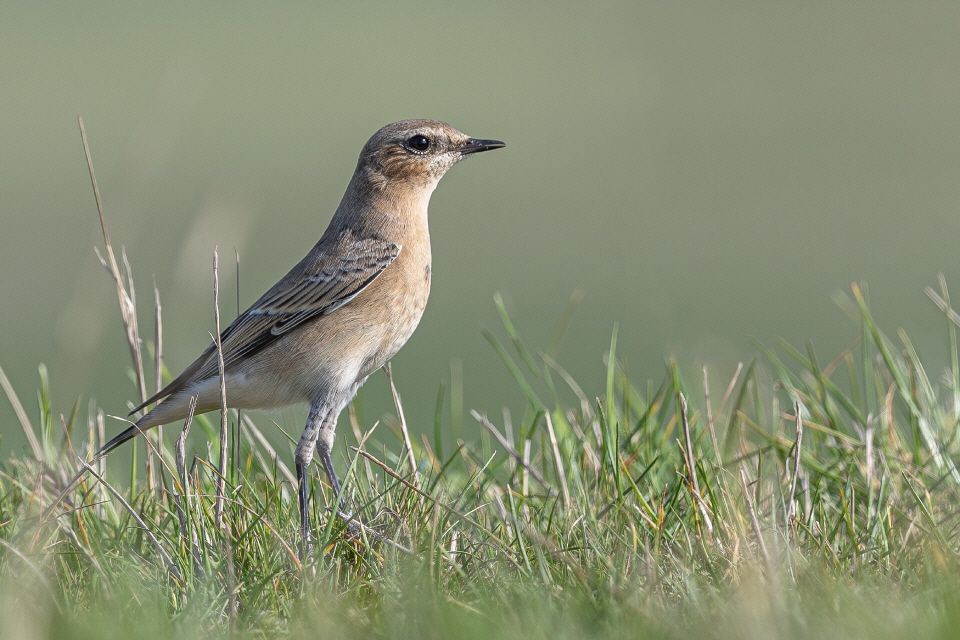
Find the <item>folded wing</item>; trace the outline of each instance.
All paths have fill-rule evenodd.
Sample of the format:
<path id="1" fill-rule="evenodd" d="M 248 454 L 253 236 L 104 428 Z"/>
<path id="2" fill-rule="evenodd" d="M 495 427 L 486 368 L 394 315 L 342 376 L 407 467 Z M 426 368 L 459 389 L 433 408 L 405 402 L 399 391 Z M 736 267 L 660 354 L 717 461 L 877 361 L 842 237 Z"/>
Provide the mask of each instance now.
<path id="1" fill-rule="evenodd" d="M 313 318 L 332 313 L 347 304 L 376 279 L 399 255 L 401 246 L 375 238 L 356 240 L 348 232 L 327 251 L 312 252 L 248 309 L 234 320 L 221 334 L 225 371 L 243 358 L 251 356 L 285 334 Z M 217 375 L 219 367 L 214 343 L 166 387 L 131 412 L 135 412 L 178 391 L 189 384 Z"/>

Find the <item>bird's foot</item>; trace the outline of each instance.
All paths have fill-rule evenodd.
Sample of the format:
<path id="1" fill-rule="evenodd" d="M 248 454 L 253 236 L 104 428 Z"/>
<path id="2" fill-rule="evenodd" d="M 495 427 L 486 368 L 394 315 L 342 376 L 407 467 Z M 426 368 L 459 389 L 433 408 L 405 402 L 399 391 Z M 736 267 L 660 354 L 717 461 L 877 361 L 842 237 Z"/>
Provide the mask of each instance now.
<path id="1" fill-rule="evenodd" d="M 403 553 L 411 553 L 410 549 L 366 525 L 355 516 L 342 508 L 337 510 L 336 515 L 344 524 L 349 538 L 353 539 L 362 540 L 365 538 L 369 540 L 375 540 L 392 547 Z"/>

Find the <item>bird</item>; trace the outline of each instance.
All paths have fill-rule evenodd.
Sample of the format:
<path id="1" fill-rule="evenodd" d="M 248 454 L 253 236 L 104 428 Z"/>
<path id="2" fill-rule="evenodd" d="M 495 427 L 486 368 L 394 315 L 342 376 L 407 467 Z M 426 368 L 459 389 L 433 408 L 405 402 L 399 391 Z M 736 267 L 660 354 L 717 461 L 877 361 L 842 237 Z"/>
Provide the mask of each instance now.
<path id="1" fill-rule="evenodd" d="M 243 409 L 269 409 L 306 403 L 310 411 L 295 451 L 301 536 L 310 541 L 308 469 L 315 452 L 336 496 L 341 496 L 340 510 L 345 508 L 331 454 L 338 417 L 370 375 L 387 363 L 410 338 L 424 313 L 431 285 L 431 249 L 428 224 L 428 204 L 439 181 L 452 166 L 476 153 L 503 148 L 504 141 L 472 138 L 440 120 L 403 120 L 382 127 L 363 146 L 353 175 L 327 228 L 308 254 L 220 333 L 228 407 Z M 196 398 L 195 414 L 220 409 L 220 374 L 215 341 L 162 390 L 132 410 L 130 415 L 156 404 L 134 424 L 102 446 L 93 458 L 99 459 L 145 430 L 186 418 L 191 398 Z"/>

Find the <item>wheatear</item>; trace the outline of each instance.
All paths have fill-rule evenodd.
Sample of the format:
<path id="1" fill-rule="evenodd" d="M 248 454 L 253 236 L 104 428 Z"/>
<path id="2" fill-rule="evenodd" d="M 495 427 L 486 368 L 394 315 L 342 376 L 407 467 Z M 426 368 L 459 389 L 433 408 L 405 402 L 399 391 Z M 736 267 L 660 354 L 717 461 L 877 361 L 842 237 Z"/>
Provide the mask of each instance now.
<path id="1" fill-rule="evenodd" d="M 471 138 L 446 123 L 430 120 L 407 120 L 384 126 L 364 145 L 354 174 L 326 231 L 306 257 L 221 333 L 227 403 L 232 408 L 273 408 L 309 402 L 309 416 L 295 452 L 303 539 L 309 540 L 307 470 L 315 448 L 336 496 L 342 489 L 330 455 L 338 416 L 368 376 L 386 363 L 412 335 L 425 309 L 431 282 L 431 252 L 428 227 L 428 203 L 439 179 L 455 164 L 471 154 L 504 147 L 504 142 Z M 144 430 L 185 418 L 191 397 L 197 397 L 196 414 L 220 409 L 218 359 L 213 343 L 199 357 L 161 391 L 137 408 L 135 412 L 162 399 L 151 411 L 100 449 L 99 458 Z"/>

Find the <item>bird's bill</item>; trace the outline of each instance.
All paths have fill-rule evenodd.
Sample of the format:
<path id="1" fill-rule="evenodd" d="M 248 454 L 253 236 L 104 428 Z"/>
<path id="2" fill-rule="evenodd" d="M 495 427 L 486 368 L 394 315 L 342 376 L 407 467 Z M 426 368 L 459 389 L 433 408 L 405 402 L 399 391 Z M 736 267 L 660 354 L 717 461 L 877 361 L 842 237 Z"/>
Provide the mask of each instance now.
<path id="1" fill-rule="evenodd" d="M 502 148 L 506 146 L 504 142 L 498 140 L 486 139 L 470 139 L 458 150 L 464 155 Z"/>

